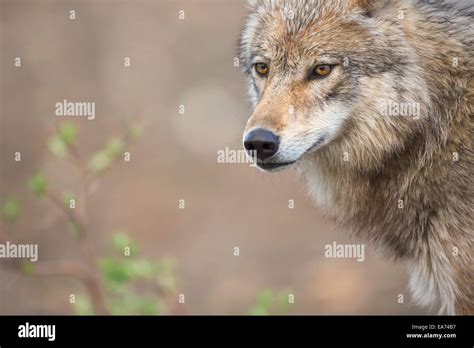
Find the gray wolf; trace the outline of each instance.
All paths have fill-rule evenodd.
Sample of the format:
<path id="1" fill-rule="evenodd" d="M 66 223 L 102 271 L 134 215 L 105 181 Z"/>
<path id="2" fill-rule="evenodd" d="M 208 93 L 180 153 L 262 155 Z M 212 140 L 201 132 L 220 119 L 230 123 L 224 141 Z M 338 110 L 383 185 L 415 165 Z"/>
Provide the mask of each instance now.
<path id="1" fill-rule="evenodd" d="M 474 159 L 473 140 L 474 90 L 474 6 L 459 7 L 442 1 L 404 0 L 385 1 L 357 0 L 252 0 L 250 4 L 250 13 L 241 34 L 239 59 L 247 78 L 253 109 L 244 133 L 244 147 L 257 157 L 258 168 L 268 172 L 291 168 L 303 178 L 311 195 L 324 212 L 337 223 L 350 229 L 358 237 L 406 265 L 410 276 L 409 286 L 414 299 L 418 304 L 439 307 L 442 314 L 474 314 Z"/>

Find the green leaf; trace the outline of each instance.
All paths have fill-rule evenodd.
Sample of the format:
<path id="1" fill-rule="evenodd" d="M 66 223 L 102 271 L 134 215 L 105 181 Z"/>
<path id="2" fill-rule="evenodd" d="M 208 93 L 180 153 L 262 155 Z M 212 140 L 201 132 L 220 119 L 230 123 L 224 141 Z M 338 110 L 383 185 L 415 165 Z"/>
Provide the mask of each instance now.
<path id="1" fill-rule="evenodd" d="M 144 131 L 144 129 L 142 125 L 137 123 L 134 123 L 129 126 L 129 132 L 130 136 L 134 139 L 137 139 L 143 135 Z"/>
<path id="2" fill-rule="evenodd" d="M 67 150 L 67 147 L 64 141 L 58 136 L 54 136 L 49 140 L 48 144 L 48 148 L 53 155 L 59 158 L 64 158 L 66 154 Z"/>
<path id="3" fill-rule="evenodd" d="M 68 122 L 65 122 L 59 129 L 58 134 L 59 138 L 64 144 L 69 145 L 73 144 L 75 142 L 77 134 L 76 126 L 72 123 Z"/>
<path id="4" fill-rule="evenodd" d="M 24 260 L 21 264 L 21 270 L 23 274 L 28 275 L 32 275 L 34 271 L 34 266 L 32 262 L 27 260 Z"/>
<path id="5" fill-rule="evenodd" d="M 163 291 L 167 293 L 171 293 L 177 290 L 176 280 L 174 275 L 169 274 L 167 275 L 160 275 L 158 278 L 158 282 Z"/>
<path id="6" fill-rule="evenodd" d="M 140 278 L 151 279 L 156 275 L 156 267 L 149 261 L 145 259 L 136 260 L 136 259 L 130 262 L 131 269 L 134 277 Z"/>
<path id="7" fill-rule="evenodd" d="M 125 256 L 133 256 L 139 253 L 139 249 L 138 245 L 126 232 L 122 231 L 118 231 L 120 232 L 115 233 L 112 238 L 112 242 L 115 249 L 122 254 L 123 256 L 125 252 L 125 248 L 129 248 L 130 254 Z"/>
<path id="8" fill-rule="evenodd" d="M 133 270 L 130 266 L 130 264 L 124 261 L 120 261 L 108 258 L 100 260 L 100 268 L 107 280 L 117 283 L 125 283 L 130 281 L 133 277 Z"/>
<path id="9" fill-rule="evenodd" d="M 256 302 L 254 306 L 249 310 L 249 314 L 256 315 L 265 315 L 270 313 L 274 300 L 274 292 L 268 289 L 265 289 L 260 292 L 256 297 Z"/>
<path id="10" fill-rule="evenodd" d="M 118 157 L 119 156 L 123 153 L 125 146 L 125 145 L 121 139 L 117 137 L 113 137 L 108 140 L 108 141 L 105 148 L 105 152 L 109 157 L 114 158 Z"/>
<path id="11" fill-rule="evenodd" d="M 271 307 L 272 304 L 274 299 L 274 295 L 272 291 L 268 289 L 266 289 L 262 291 L 257 295 L 256 304 L 267 308 Z"/>
<path id="12" fill-rule="evenodd" d="M 277 295 L 276 302 L 276 306 L 279 313 L 280 314 L 285 314 L 289 312 L 291 308 L 291 304 L 289 301 L 289 295 L 292 291 L 282 291 Z"/>
<path id="13" fill-rule="evenodd" d="M 47 182 L 43 174 L 42 173 L 38 173 L 29 179 L 28 185 L 31 191 L 35 193 L 38 197 L 40 197 L 44 196 L 47 190 Z"/>
<path id="14" fill-rule="evenodd" d="M 151 299 L 144 298 L 138 303 L 137 308 L 137 314 L 146 315 L 156 315 L 160 313 L 159 306 L 158 302 Z"/>
<path id="15" fill-rule="evenodd" d="M 5 202 L 3 208 L 3 215 L 6 221 L 11 222 L 15 221 L 17 218 L 20 212 L 20 205 L 19 200 L 15 198 L 16 199 L 10 199 Z"/>
<path id="16" fill-rule="evenodd" d="M 103 280 L 104 288 L 105 290 L 106 288 L 106 292 L 112 296 L 114 296 L 123 292 L 125 287 L 126 287 L 126 283 L 122 284 L 121 283 L 117 283 L 106 278 Z M 128 290 L 129 289 L 125 290 L 128 291 Z"/>
<path id="17" fill-rule="evenodd" d="M 291 305 L 288 301 L 291 290 L 287 290 L 276 293 L 269 289 L 267 289 L 260 292 L 256 297 L 256 302 L 254 306 L 249 310 L 249 314 L 257 315 L 278 314 L 286 314 L 291 310 Z"/>
<path id="18" fill-rule="evenodd" d="M 110 303 L 109 307 L 111 314 L 116 315 L 131 315 L 129 314 L 138 315 L 155 315 L 159 314 L 163 306 L 161 301 L 150 298 L 145 298 L 142 296 L 138 296 L 133 292 L 127 292 Z"/>
<path id="19" fill-rule="evenodd" d="M 103 151 L 99 151 L 94 154 L 89 162 L 89 167 L 94 173 L 98 174 L 104 171 L 109 168 L 112 162 L 112 159 L 107 152 Z"/>
<path id="20" fill-rule="evenodd" d="M 98 174 L 104 171 L 110 167 L 114 159 L 121 155 L 124 151 L 125 145 L 121 139 L 117 137 L 112 137 L 107 143 L 104 149 L 96 152 L 92 157 L 89 162 L 89 167 L 94 173 Z"/>
<path id="21" fill-rule="evenodd" d="M 92 315 L 94 314 L 93 307 L 90 300 L 87 296 L 81 294 L 77 294 L 75 297 L 75 303 L 72 303 L 75 314 L 80 315 Z"/>
<path id="22" fill-rule="evenodd" d="M 249 310 L 249 314 L 252 315 L 267 315 L 269 314 L 267 308 L 266 308 L 262 306 L 254 306 L 253 308 Z"/>

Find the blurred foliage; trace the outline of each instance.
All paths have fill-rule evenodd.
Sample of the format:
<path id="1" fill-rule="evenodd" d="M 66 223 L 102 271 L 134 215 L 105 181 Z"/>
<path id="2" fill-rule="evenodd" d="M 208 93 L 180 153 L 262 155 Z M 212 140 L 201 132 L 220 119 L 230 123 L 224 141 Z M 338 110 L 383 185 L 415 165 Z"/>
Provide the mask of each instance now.
<path id="1" fill-rule="evenodd" d="M 28 185 L 31 191 L 35 193 L 38 197 L 41 197 L 45 195 L 47 191 L 47 183 L 46 179 L 42 173 L 38 173 L 33 176 L 29 179 Z"/>
<path id="2" fill-rule="evenodd" d="M 104 151 L 107 155 L 114 159 L 115 158 L 119 156 L 124 152 L 125 146 L 124 142 L 119 138 L 117 137 L 111 137 L 106 144 Z"/>
<path id="3" fill-rule="evenodd" d="M 89 167 L 95 174 L 100 173 L 104 171 L 108 168 L 109 168 L 112 162 L 112 160 L 108 154 L 104 151 L 103 150 L 99 151 L 94 154 L 89 162 Z"/>
<path id="4" fill-rule="evenodd" d="M 60 126 L 59 130 L 57 135 L 61 141 L 62 141 L 67 145 L 71 145 L 75 143 L 77 132 L 76 126 L 72 123 L 68 122 L 66 122 Z"/>
<path id="5" fill-rule="evenodd" d="M 89 297 L 84 294 L 79 294 L 75 295 L 75 301 L 76 302 L 72 303 L 75 314 L 82 315 L 93 315 L 94 311 L 90 300 Z"/>
<path id="6" fill-rule="evenodd" d="M 100 276 L 100 285 L 104 290 L 105 305 L 111 314 L 142 314 L 151 315 L 163 313 L 167 310 L 167 297 L 176 293 L 176 284 L 174 272 L 174 260 L 170 258 L 165 258 L 159 261 L 151 260 L 141 256 L 139 244 L 125 231 L 119 230 L 111 236 L 111 255 L 100 258 L 97 266 Z M 123 155 L 126 147 L 124 140 L 114 135 L 106 142 L 104 147 L 93 154 L 87 163 L 87 167 L 92 174 L 99 174 L 110 168 L 114 161 Z M 66 122 L 59 127 L 56 134 L 51 137 L 48 142 L 48 149 L 55 157 L 65 159 L 69 153 L 74 154 L 74 160 L 80 160 L 73 148 L 77 139 L 77 129 L 73 123 Z M 56 199 L 54 192 L 48 193 L 48 182 L 43 173 L 37 172 L 28 181 L 28 187 L 38 198 L 46 195 L 57 202 L 61 202 L 66 210 L 70 208 L 71 200 L 76 198 L 75 192 L 64 190 Z M 75 300 L 72 304 L 74 313 L 81 315 L 94 314 L 94 309 L 89 292 L 75 294 Z M 4 220 L 12 222 L 18 218 L 20 211 L 20 203 L 18 199 L 12 198 L 4 202 L 2 211 Z M 129 139 L 136 139 L 142 135 L 144 129 L 136 123 L 128 128 Z M 79 237 L 79 225 L 72 215 L 68 215 L 67 226 L 74 236 Z M 33 262 L 25 261 L 20 264 L 20 271 L 26 275 L 32 275 L 36 271 Z"/>
<path id="7" fill-rule="evenodd" d="M 265 289 L 260 292 L 256 297 L 256 301 L 249 311 L 249 314 L 254 315 L 284 314 L 288 314 L 291 310 L 291 306 L 293 305 L 289 300 L 291 291 L 286 291 L 276 292 L 269 289 Z"/>
<path id="8" fill-rule="evenodd" d="M 137 139 L 143 135 L 144 131 L 144 130 L 143 126 L 137 123 L 134 123 L 129 126 L 129 133 L 132 139 Z"/>
<path id="9" fill-rule="evenodd" d="M 103 276 L 109 299 L 109 309 L 112 314 L 159 314 L 165 310 L 165 304 L 162 298 L 175 292 L 176 288 L 174 273 L 174 260 L 167 258 L 157 262 L 140 257 L 138 243 L 134 240 L 125 231 L 119 231 L 113 235 L 112 242 L 113 247 L 119 253 L 112 257 L 102 258 L 100 262 L 100 268 Z M 151 296 L 143 296 L 138 293 L 141 284 L 141 288 L 147 287 L 159 292 Z"/>
<path id="10" fill-rule="evenodd" d="M 94 153 L 94 154 L 90 160 L 88 166 L 91 171 L 96 174 L 102 173 L 110 167 L 115 159 L 117 159 L 124 152 L 125 146 L 124 141 L 117 137 L 111 137 L 107 142 L 104 148 Z"/>
<path id="11" fill-rule="evenodd" d="M 21 264 L 21 270 L 23 274 L 28 275 L 32 275 L 34 271 L 34 267 L 33 262 L 32 262 L 28 260 L 24 260 Z"/>
<path id="12" fill-rule="evenodd" d="M 67 146 L 66 145 L 61 139 L 59 136 L 54 136 L 49 140 L 48 144 L 48 148 L 52 154 L 59 158 L 64 158 L 66 154 L 67 150 Z"/>
<path id="13" fill-rule="evenodd" d="M 139 252 L 139 248 L 137 243 L 124 231 L 118 231 L 114 234 L 113 239 L 113 245 L 115 249 L 119 252 L 129 256 L 134 255 L 135 255 Z"/>
<path id="14" fill-rule="evenodd" d="M 4 203 L 2 212 L 4 217 L 5 221 L 10 222 L 14 222 L 17 218 L 20 212 L 20 204 L 18 199 L 16 198 L 12 198 L 10 199 L 9 199 Z"/>
<path id="15" fill-rule="evenodd" d="M 74 144 L 76 140 L 77 132 L 76 126 L 72 123 L 66 122 L 59 127 L 57 134 L 52 137 L 48 142 L 48 148 L 52 154 L 59 158 L 63 158 L 67 155 L 68 147 Z"/>

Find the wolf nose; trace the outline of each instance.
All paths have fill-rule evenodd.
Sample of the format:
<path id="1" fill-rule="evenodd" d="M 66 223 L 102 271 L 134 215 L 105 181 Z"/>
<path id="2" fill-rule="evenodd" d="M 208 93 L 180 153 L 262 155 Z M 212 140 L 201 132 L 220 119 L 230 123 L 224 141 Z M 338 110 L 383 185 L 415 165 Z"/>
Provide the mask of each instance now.
<path id="1" fill-rule="evenodd" d="M 250 131 L 247 135 L 244 140 L 244 146 L 250 156 L 256 155 L 259 160 L 263 160 L 272 156 L 277 153 L 279 146 L 279 137 L 272 132 L 261 128 Z"/>

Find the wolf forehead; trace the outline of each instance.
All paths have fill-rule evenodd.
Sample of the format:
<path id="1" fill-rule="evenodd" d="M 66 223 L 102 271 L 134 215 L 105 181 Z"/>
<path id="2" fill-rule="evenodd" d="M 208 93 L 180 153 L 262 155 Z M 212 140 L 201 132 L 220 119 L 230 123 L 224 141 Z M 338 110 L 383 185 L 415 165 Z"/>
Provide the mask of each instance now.
<path id="1" fill-rule="evenodd" d="M 381 46 L 377 39 L 377 30 L 373 20 L 369 15 L 369 11 L 374 9 L 372 2 L 365 0 L 253 0 L 249 2 L 251 10 L 246 23 L 241 33 L 239 55 L 245 71 L 249 73 L 251 67 L 257 58 L 267 57 L 275 63 L 281 63 L 293 68 L 297 61 L 303 57 L 309 58 L 325 55 L 341 59 L 349 55 L 356 57 L 367 53 L 367 46 L 380 50 Z"/>

